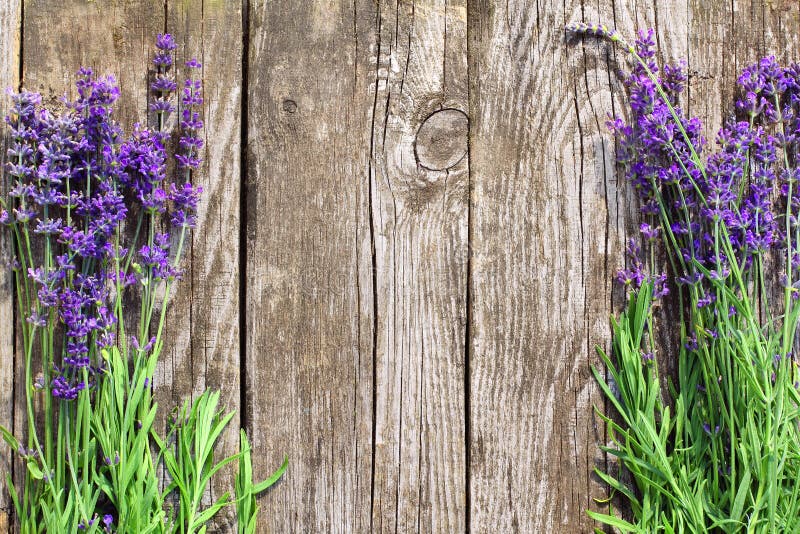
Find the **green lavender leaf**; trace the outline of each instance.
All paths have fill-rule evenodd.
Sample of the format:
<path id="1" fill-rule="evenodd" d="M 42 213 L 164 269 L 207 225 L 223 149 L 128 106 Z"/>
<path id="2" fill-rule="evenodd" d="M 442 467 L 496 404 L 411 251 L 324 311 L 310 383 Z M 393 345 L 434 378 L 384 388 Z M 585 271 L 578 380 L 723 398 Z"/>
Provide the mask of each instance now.
<path id="1" fill-rule="evenodd" d="M 256 494 L 260 493 L 271 487 L 273 485 L 283 476 L 288 467 L 288 456 L 285 456 L 282 464 L 270 477 L 258 484 L 253 487 L 253 493 Z"/>

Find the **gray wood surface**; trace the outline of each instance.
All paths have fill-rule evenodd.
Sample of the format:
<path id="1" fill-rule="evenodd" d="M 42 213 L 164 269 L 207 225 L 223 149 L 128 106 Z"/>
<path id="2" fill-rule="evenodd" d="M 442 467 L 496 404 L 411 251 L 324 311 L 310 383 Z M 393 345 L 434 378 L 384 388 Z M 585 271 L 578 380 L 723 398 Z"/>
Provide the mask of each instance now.
<path id="1" fill-rule="evenodd" d="M 254 460 L 256 473 L 263 477 L 279 465 L 285 453 L 290 455 L 290 466 L 284 478 L 261 502 L 263 532 L 360 532 L 369 530 L 371 493 L 374 308 L 369 186 L 370 150 L 375 63 L 369 60 L 376 53 L 373 29 L 377 17 L 372 0 L 353 3 L 318 0 L 304 3 L 254 1 L 250 3 L 246 212 L 246 324 L 247 414 L 254 447 L 262 452 Z"/>
<path id="2" fill-rule="evenodd" d="M 371 161 L 372 221 L 374 230 L 377 333 L 375 351 L 375 415 L 373 527 L 378 532 L 461 532 L 465 529 L 466 487 L 464 347 L 466 322 L 467 240 L 468 192 L 466 2 L 440 1 L 381 7 Z"/>
<path id="3" fill-rule="evenodd" d="M 470 3 L 470 108 L 472 120 L 470 139 L 473 192 L 471 205 L 470 438 L 470 522 L 475 532 L 589 532 L 592 525 L 584 512 L 603 491 L 590 475 L 595 464 L 603 460 L 595 444 L 604 440 L 603 429 L 592 416 L 592 405 L 603 401 L 589 373 L 589 363 L 594 363 L 593 345 L 607 342 L 613 271 L 618 261 L 618 222 L 611 218 L 619 200 L 613 178 L 613 146 L 603 128 L 604 117 L 611 109 L 608 67 L 595 42 L 587 42 L 585 49 L 565 45 L 563 23 L 580 15 L 580 3 Z M 604 11 L 602 20 L 610 20 L 611 11 Z"/>
<path id="4" fill-rule="evenodd" d="M 589 373 L 596 345 L 609 346 L 609 314 L 619 309 L 624 294 L 612 282 L 627 238 L 635 233 L 636 202 L 614 167 L 614 141 L 604 126 L 609 113 L 622 113 L 627 102 L 616 70 L 627 61 L 622 51 L 595 39 L 565 39 L 566 22 L 603 21 L 631 38 L 637 28 L 656 27 L 661 58 L 689 60 L 691 110 L 705 120 L 710 141 L 729 110 L 739 69 L 770 52 L 786 63 L 797 58 L 800 15 L 797 2 L 671 0 L 655 3 L 625 1 L 365 0 L 228 0 L 27 0 L 0 4 L 0 83 L 16 88 L 21 63 L 25 87 L 44 92 L 50 102 L 70 88 L 79 65 L 118 75 L 123 89 L 119 114 L 128 121 L 145 119 L 147 62 L 155 33 L 174 32 L 181 61 L 197 55 L 204 64 L 206 162 L 197 180 L 206 190 L 183 281 L 176 289 L 156 388 L 160 402 L 169 407 L 207 387 L 223 389 L 223 401 L 252 436 L 256 477 L 266 477 L 289 453 L 290 467 L 283 480 L 261 497 L 261 532 L 590 532 L 593 526 L 584 513 L 607 493 L 590 472 L 607 461 L 596 447 L 609 439 L 591 407 L 604 402 Z M 14 382 L 9 279 L 0 279 L 0 423 L 20 422 L 21 374 Z M 230 509 L 213 531 L 234 532 Z M 210 499 L 231 486 L 230 471 L 213 489 Z M 4 531 L 8 499 L 0 495 L 0 531 Z M 236 450 L 235 428 L 225 436 L 225 452 Z M 10 470 L 8 454 L 0 455 L 0 473 Z"/>

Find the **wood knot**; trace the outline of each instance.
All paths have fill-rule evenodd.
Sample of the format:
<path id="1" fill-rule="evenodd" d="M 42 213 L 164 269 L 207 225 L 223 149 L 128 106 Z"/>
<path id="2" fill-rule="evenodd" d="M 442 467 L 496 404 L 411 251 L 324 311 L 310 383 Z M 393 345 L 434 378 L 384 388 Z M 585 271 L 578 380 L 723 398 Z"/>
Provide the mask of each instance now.
<path id="1" fill-rule="evenodd" d="M 285 99 L 282 104 L 282 108 L 284 112 L 290 113 L 294 113 L 297 111 L 297 107 L 298 107 L 295 101 L 290 99 Z"/>
<path id="2" fill-rule="evenodd" d="M 467 152 L 468 140 L 468 118 L 466 114 L 458 109 L 448 108 L 433 113 L 427 117 L 418 130 L 414 145 L 414 151 L 417 164 L 426 169 L 436 171 L 446 170 L 454 166 L 463 159 Z"/>

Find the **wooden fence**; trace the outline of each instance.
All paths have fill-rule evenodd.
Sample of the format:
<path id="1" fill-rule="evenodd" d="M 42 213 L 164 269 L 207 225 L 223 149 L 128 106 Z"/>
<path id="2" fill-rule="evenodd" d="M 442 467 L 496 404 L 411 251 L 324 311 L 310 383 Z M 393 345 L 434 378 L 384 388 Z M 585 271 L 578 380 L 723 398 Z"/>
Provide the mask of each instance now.
<path id="1" fill-rule="evenodd" d="M 584 512 L 607 493 L 590 470 L 606 461 L 596 448 L 607 436 L 591 407 L 603 401 L 589 374 L 596 344 L 609 345 L 608 315 L 618 308 L 623 294 L 611 283 L 636 215 L 631 193 L 614 171 L 614 142 L 604 126 L 607 114 L 624 110 L 624 93 L 615 71 L 625 63 L 623 52 L 597 40 L 565 39 L 566 22 L 600 20 L 631 36 L 637 28 L 655 27 L 663 57 L 688 59 L 691 108 L 715 130 L 731 106 L 733 81 L 742 66 L 771 51 L 784 61 L 798 59 L 799 5 L 788 1 L 451 0 L 1 0 L 0 9 L 0 86 L 42 91 L 49 100 L 68 91 L 81 64 L 117 75 L 122 87 L 120 117 L 146 121 L 147 74 L 154 35 L 167 30 L 177 36 L 179 60 L 198 55 L 204 64 L 206 161 L 201 180 L 206 191 L 185 277 L 170 311 L 168 341 L 155 384 L 160 403 L 169 407 L 207 387 L 217 388 L 253 438 L 256 474 L 267 475 L 289 453 L 291 465 L 283 481 L 260 499 L 263 532 L 589 532 L 592 526 Z M 22 428 L 21 358 L 15 359 L 9 276 L 2 273 L 0 297 L 0 422 Z M 0 496 L 0 530 L 4 530 L 10 503 Z M 0 473 L 12 469 L 11 457 L 2 449 Z M 228 451 L 236 447 L 236 431 L 225 436 Z M 231 517 L 216 530 L 230 533 Z"/>

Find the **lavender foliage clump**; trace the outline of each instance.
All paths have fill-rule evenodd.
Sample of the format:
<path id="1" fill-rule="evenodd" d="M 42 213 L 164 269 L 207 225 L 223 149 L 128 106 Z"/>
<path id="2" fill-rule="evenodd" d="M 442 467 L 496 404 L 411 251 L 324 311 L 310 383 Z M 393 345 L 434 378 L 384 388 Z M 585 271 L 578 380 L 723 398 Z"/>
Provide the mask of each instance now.
<path id="1" fill-rule="evenodd" d="M 201 63 L 194 59 L 184 63 L 182 89 L 178 96 L 174 56 L 178 44 L 170 34 L 157 36 L 149 86 L 149 121 L 126 129 L 113 118 L 121 90 L 112 76 L 98 76 L 88 68 L 79 69 L 75 100 L 64 99 L 59 111 L 43 104 L 40 94 L 24 91 L 12 96 L 12 109 L 6 120 L 9 127 L 9 162 L 5 169 L 8 195 L 0 198 L 0 224 L 7 226 L 12 236 L 16 293 L 24 354 L 25 381 L 26 441 L 21 441 L 0 425 L 0 435 L 21 460 L 22 486 L 6 480 L 21 534 L 52 532 L 190 534 L 207 531 L 210 520 L 229 505 L 236 504 L 240 532 L 253 532 L 256 526 L 255 496 L 276 482 L 287 468 L 286 462 L 267 480 L 257 483 L 252 478 L 251 450 L 242 430 L 240 452 L 216 462 L 215 451 L 233 414 L 218 410 L 219 392 L 204 391 L 196 400 L 183 402 L 180 419 L 171 423 L 164 437 L 155 427 L 157 408 L 153 395 L 155 369 L 164 343 L 165 318 L 172 285 L 181 275 L 181 260 L 188 233 L 195 227 L 202 188 L 195 183 L 202 164 L 203 139 Z M 235 503 L 227 491 L 208 504 L 211 480 L 222 467 L 239 460 Z"/>
<path id="2" fill-rule="evenodd" d="M 668 241 L 678 249 L 676 275 L 681 282 L 702 283 L 704 278 L 724 279 L 731 275 L 732 264 L 745 275 L 771 253 L 788 253 L 792 261 L 784 268 L 789 279 L 795 279 L 800 259 L 795 233 L 800 198 L 795 184 L 798 170 L 794 165 L 798 139 L 800 96 L 799 67 L 780 67 L 774 57 L 767 57 L 744 71 L 738 82 L 741 96 L 736 102 L 737 114 L 730 117 L 716 137 L 717 150 L 702 160 L 707 145 L 699 118 L 685 116 L 678 101 L 686 82 L 685 66 L 666 65 L 661 73 L 655 61 L 653 30 L 641 33 L 634 46 L 644 64 L 637 64 L 624 80 L 630 94 L 630 119 L 616 118 L 608 124 L 619 140 L 618 159 L 641 201 L 641 211 L 652 222 L 642 224 L 642 236 L 649 241 L 655 232 L 664 231 Z M 723 236 L 729 240 L 730 248 L 723 241 Z"/>
<path id="3" fill-rule="evenodd" d="M 138 127 L 128 136 L 113 119 L 113 110 L 120 93 L 114 77 L 98 77 L 89 69 L 80 69 L 76 101 L 66 103 L 66 111 L 58 116 L 41 106 L 41 96 L 27 91 L 12 96 L 13 107 L 6 120 L 12 136 L 7 173 L 11 180 L 10 191 L 0 218 L 20 236 L 17 253 L 21 270 L 35 289 L 26 311 L 30 325 L 53 329 L 57 323 L 63 330 L 65 348 L 60 358 L 56 354 L 50 391 L 55 398 L 75 399 L 78 391 L 92 384 L 103 363 L 97 359 L 101 349 L 115 343 L 117 318 L 114 285 L 119 281 L 129 285 L 137 282 L 137 275 L 123 267 L 136 259 L 155 280 L 170 280 L 178 273 L 177 262 L 170 255 L 170 231 L 154 234 L 148 243 L 136 248 L 133 242 L 124 247 L 125 229 L 137 223 L 131 217 L 162 214 L 169 208 L 182 221 L 194 222 L 199 189 L 184 181 L 179 188 L 167 178 L 168 153 L 165 133 Z M 192 121 L 189 136 L 195 136 L 202 124 L 192 106 Z M 159 102 L 168 103 L 169 88 L 154 86 Z M 161 36 L 158 41 L 166 52 L 175 47 L 171 38 Z M 44 246 L 31 248 L 21 241 L 24 236 Z M 196 147 L 189 154 L 195 167 L 200 163 Z M 165 55 L 159 55 L 159 70 L 168 66 Z M 178 153 L 179 164 L 188 156 Z"/>
<path id="4" fill-rule="evenodd" d="M 608 126 L 618 139 L 618 162 L 640 203 L 639 239 L 628 242 L 628 265 L 616 278 L 628 288 L 628 308 L 612 322 L 614 362 L 600 351 L 610 374 L 608 382 L 596 369 L 594 374 L 621 419 L 602 416 L 612 430 L 614 447 L 603 447 L 628 470 L 633 486 L 608 472 L 597 473 L 625 498 L 632 522 L 611 514 L 589 513 L 600 522 L 633 532 L 792 532 L 800 530 L 800 499 L 796 496 L 800 471 L 800 372 L 795 356 L 800 300 L 800 65 L 781 66 L 773 55 L 745 68 L 737 80 L 735 105 L 711 144 L 705 139 L 702 121 L 685 113 L 686 64 L 658 65 L 653 30 L 640 32 L 632 45 L 606 26 L 579 23 L 568 26 L 571 32 L 605 38 L 625 46 L 635 63 L 621 78 L 629 95 L 627 114 L 610 119 Z M 669 388 L 663 388 L 659 373 L 659 354 L 676 354 L 677 364 Z M 674 289 L 670 316 L 660 315 L 654 303 Z M 656 334 L 657 328 L 670 331 L 679 344 L 665 351 Z"/>
<path id="5" fill-rule="evenodd" d="M 187 76 L 179 108 L 173 102 L 177 86 L 173 71 L 176 42 L 170 34 L 158 35 L 150 87 L 153 128 L 136 124 L 127 132 L 113 115 L 121 92 L 113 76 L 98 76 L 88 67 L 78 70 L 75 100 L 63 99 L 60 110 L 44 105 L 40 94 L 26 91 L 11 95 L 12 108 L 6 119 L 9 139 L 8 162 L 4 170 L 8 194 L 0 200 L 0 223 L 8 227 L 12 236 L 18 307 L 24 322 L 21 330 L 26 373 L 27 442 L 25 446 L 0 426 L 4 438 L 25 460 L 25 481 L 15 502 L 22 532 L 136 532 L 140 531 L 169 532 L 150 448 L 154 409 L 151 388 L 171 285 L 180 275 L 181 257 L 188 230 L 196 224 L 201 187 L 193 185 L 193 172 L 201 166 L 202 82 L 193 75 Z M 181 114 L 177 144 L 167 126 L 169 115 L 179 110 Z M 200 64 L 192 59 L 186 69 L 193 73 Z"/>

